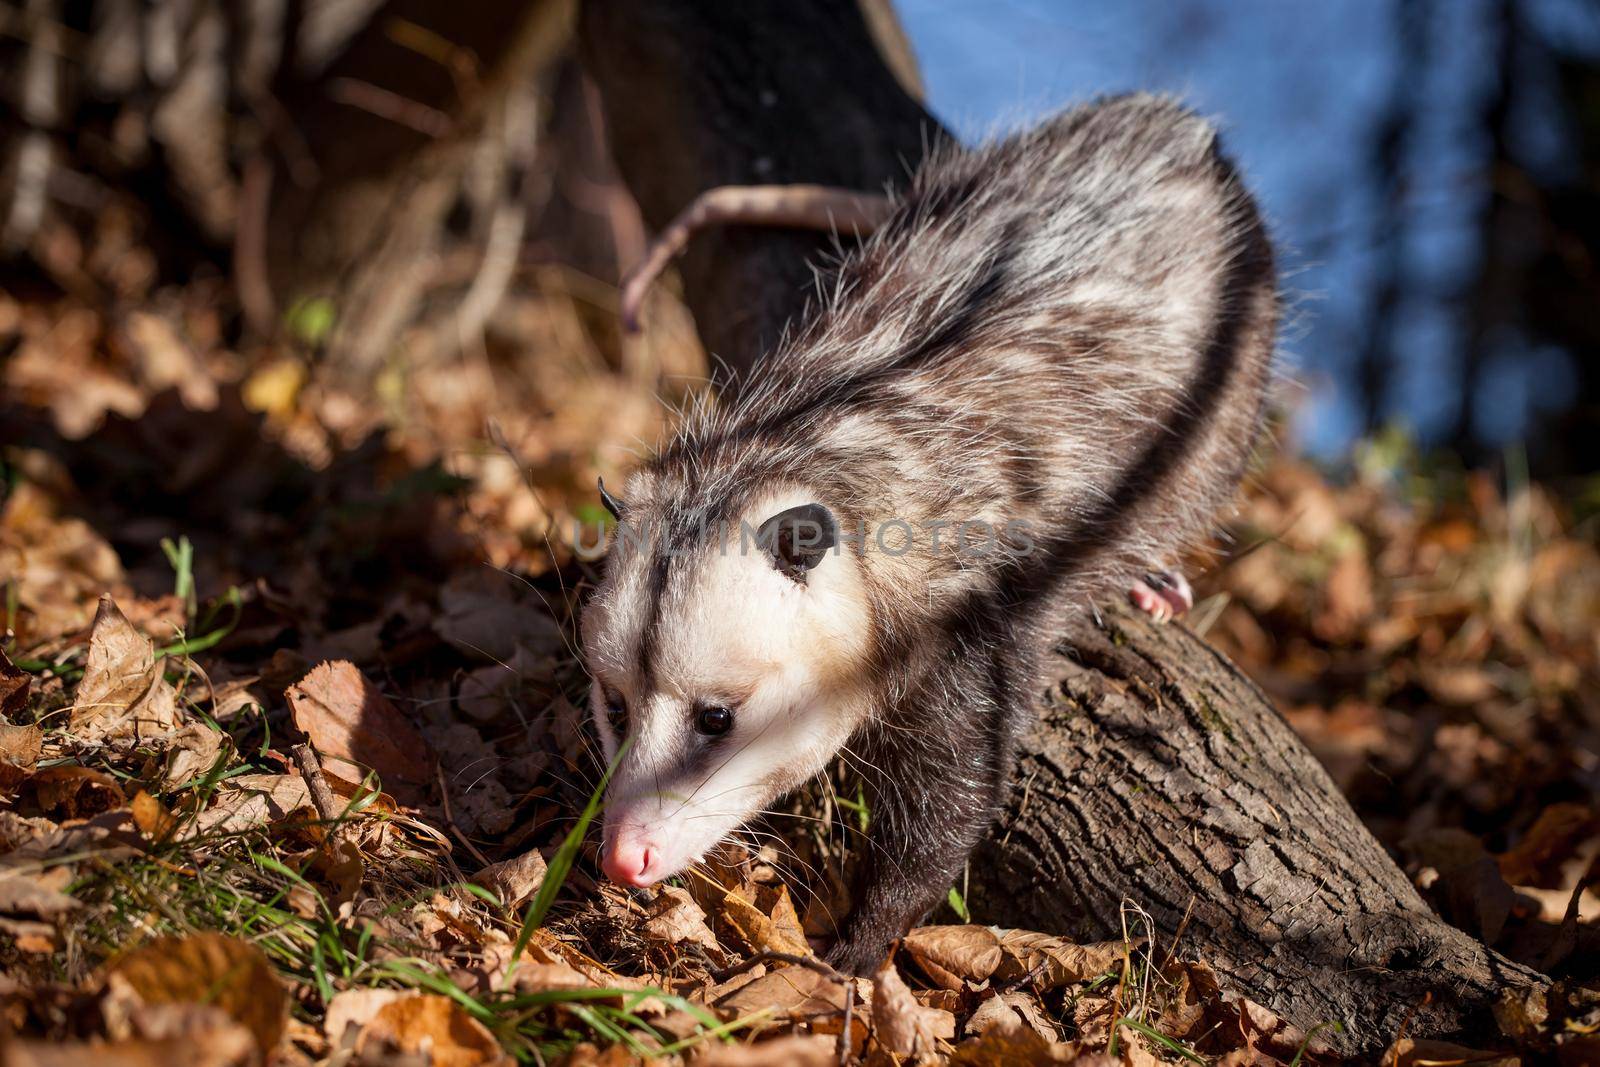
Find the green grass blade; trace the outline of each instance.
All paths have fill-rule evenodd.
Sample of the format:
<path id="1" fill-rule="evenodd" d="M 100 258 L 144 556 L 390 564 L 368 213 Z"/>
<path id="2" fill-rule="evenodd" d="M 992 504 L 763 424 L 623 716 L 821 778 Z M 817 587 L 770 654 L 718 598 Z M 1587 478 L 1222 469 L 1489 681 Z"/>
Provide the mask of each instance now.
<path id="1" fill-rule="evenodd" d="M 1125 1016 L 1118 1019 L 1112 1028 L 1112 1037 L 1107 1050 L 1109 1055 L 1116 1058 L 1117 1034 L 1120 1026 L 1127 1026 L 1189 1061 L 1205 1065 L 1205 1059 L 1177 1041 L 1161 1033 L 1145 1023 Z"/>
<path id="2" fill-rule="evenodd" d="M 1311 1042 L 1320 1031 L 1331 1028 L 1339 1033 L 1343 1033 L 1345 1028 L 1339 1020 L 1329 1020 L 1317 1024 L 1311 1028 L 1297 1050 L 1293 1058 L 1290 1062 L 1289 1067 L 1299 1067 Z"/>
<path id="3" fill-rule="evenodd" d="M 545 878 L 529 907 L 518 935 L 507 971 L 508 975 L 514 970 L 533 934 L 543 922 L 574 863 L 588 826 L 600 809 L 602 796 L 612 774 L 631 743 L 629 738 L 619 750 L 616 757 L 607 768 L 576 823 L 563 840 L 549 864 Z"/>

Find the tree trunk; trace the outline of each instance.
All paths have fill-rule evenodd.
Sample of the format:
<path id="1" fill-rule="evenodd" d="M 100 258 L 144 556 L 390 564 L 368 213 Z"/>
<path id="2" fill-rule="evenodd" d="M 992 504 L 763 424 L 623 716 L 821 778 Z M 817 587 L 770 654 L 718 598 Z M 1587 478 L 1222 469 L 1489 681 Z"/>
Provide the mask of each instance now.
<path id="1" fill-rule="evenodd" d="M 1119 609 L 1069 625 L 1050 676 L 1041 680 L 1040 719 L 1024 739 L 1007 811 L 971 863 L 970 906 L 983 921 L 1093 938 L 1121 936 L 1120 907 L 1125 900 L 1146 910 L 1167 943 L 1183 927 L 1179 950 L 1212 966 L 1223 985 L 1272 1010 L 1303 1031 L 1336 1019 L 1345 1029 L 1319 1035 L 1343 1053 L 1371 1053 L 1393 1042 L 1407 1017 L 1411 1036 L 1456 1033 L 1486 1022 L 1502 990 L 1539 984 L 1541 976 L 1500 956 L 1431 911 L 1265 696 L 1237 668 L 1181 626 L 1159 626 Z"/>
<path id="2" fill-rule="evenodd" d="M 693 3 L 686 0 L 585 0 L 578 26 L 583 61 L 600 89 L 612 151 L 648 225 L 659 231 L 703 189 L 730 184 L 814 183 L 877 192 L 906 180 L 928 149 L 948 135 L 914 98 L 880 55 L 885 48 L 908 78 L 916 69 L 887 0 L 806 0 L 753 0 L 739 4 Z M 724 387 L 737 384 L 815 292 L 815 267 L 841 247 L 830 235 L 747 227 L 720 227 L 695 236 L 680 266 L 687 302 Z"/>
<path id="3" fill-rule="evenodd" d="M 1338 1020 L 1345 1032 L 1323 1029 L 1320 1043 L 1344 1053 L 1372 1053 L 1395 1039 L 1407 1017 L 1411 1037 L 1453 1033 L 1485 1020 L 1502 989 L 1536 985 L 1543 977 L 1501 957 L 1431 912 L 1259 689 L 1179 625 L 1162 629 L 1120 610 L 1068 626 L 1054 670 L 1040 680 L 1041 718 L 1025 740 L 1008 810 L 972 863 L 971 904 L 985 922 L 1097 937 L 1118 935 L 1124 900 L 1146 909 L 1167 945 L 1183 927 L 1180 950 L 1213 966 L 1224 985 L 1273 1011 L 1302 1032 Z M 589 0 L 580 25 L 586 60 L 601 89 L 615 153 L 649 224 L 659 227 L 701 190 L 730 182 L 816 181 L 870 189 L 902 176 L 942 130 L 897 83 L 877 53 L 854 4 L 703 6 L 684 0 Z M 746 368 L 805 308 L 818 253 L 831 247 L 813 236 L 752 229 L 698 236 L 684 268 L 688 300 L 708 349 Z"/>

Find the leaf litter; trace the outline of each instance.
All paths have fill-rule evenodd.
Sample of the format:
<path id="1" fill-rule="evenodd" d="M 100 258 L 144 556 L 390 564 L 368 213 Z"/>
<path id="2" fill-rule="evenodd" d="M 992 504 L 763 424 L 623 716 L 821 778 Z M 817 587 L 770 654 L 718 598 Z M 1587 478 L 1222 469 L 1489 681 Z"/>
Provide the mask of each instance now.
<path id="1" fill-rule="evenodd" d="M 577 604 L 596 573 L 568 549 L 565 531 L 588 519 L 595 475 L 620 476 L 634 447 L 671 430 L 655 394 L 684 395 L 671 369 L 704 364 L 698 351 L 618 353 L 619 334 L 579 330 L 571 298 L 530 290 L 511 297 L 492 336 L 529 338 L 528 316 L 558 316 L 593 348 L 521 363 L 502 339 L 491 362 L 463 374 L 457 354 L 422 353 L 384 397 L 350 392 L 285 341 L 227 350 L 213 303 L 176 288 L 163 297 L 183 315 L 136 313 L 119 325 L 77 296 L 8 304 L 5 423 L 0 534 L 0 945 L 8 1063 L 613 1063 L 1021 1063 L 1280 1062 L 1315 1060 L 1262 1008 L 1229 998 L 1183 945 L 1099 942 L 984 925 L 981 901 L 940 906 L 870 981 L 830 975 L 815 950 L 848 904 L 852 783 L 794 802 L 800 815 L 677 883 L 626 894 L 597 880 L 591 833 L 558 858 L 602 771 L 585 717 L 585 679 L 575 654 Z M 1600 695 L 1600 566 L 1592 522 L 1540 487 L 1435 467 L 1392 442 L 1374 442 L 1342 480 L 1287 458 L 1258 472 L 1190 620 L 1262 683 L 1436 909 L 1514 957 L 1565 975 L 1546 1001 L 1502 1005 L 1499 1050 L 1466 1049 L 1397 1036 L 1386 1063 L 1496 1062 L 1507 1055 L 1578 1062 L 1594 1048 L 1600 831 L 1592 780 Z M 291 752 L 304 740 L 314 748 L 330 811 Z"/>

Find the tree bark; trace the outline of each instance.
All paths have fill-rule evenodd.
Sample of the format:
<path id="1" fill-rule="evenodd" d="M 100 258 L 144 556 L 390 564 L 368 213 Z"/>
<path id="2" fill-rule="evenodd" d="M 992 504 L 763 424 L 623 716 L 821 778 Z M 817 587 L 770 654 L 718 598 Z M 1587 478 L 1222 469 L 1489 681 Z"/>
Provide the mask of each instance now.
<path id="1" fill-rule="evenodd" d="M 600 89 L 612 153 L 649 226 L 658 231 L 703 190 L 720 185 L 812 183 L 878 192 L 905 181 L 930 147 L 948 136 L 885 63 L 879 48 L 887 49 L 899 72 L 914 73 L 915 65 L 886 0 L 752 1 L 738 4 L 694 3 L 683 0 L 586 0 L 578 23 L 583 62 Z M 731 226 L 704 231 L 693 239 L 680 266 L 687 301 L 722 387 L 736 386 L 815 292 L 816 270 L 850 241 L 810 232 Z"/>
<path id="2" fill-rule="evenodd" d="M 1180 625 L 1162 627 L 1121 608 L 1067 626 L 1051 676 L 1041 679 L 1039 720 L 1024 739 L 1006 813 L 972 859 L 969 904 L 982 921 L 1097 939 L 1122 935 L 1119 910 L 1125 900 L 1146 910 L 1167 944 L 1182 925 L 1178 951 L 1212 966 L 1223 985 L 1272 1010 L 1303 1032 L 1323 1022 L 1342 1022 L 1344 1033 L 1324 1029 L 1319 1036 L 1345 1054 L 1373 1053 L 1395 1040 L 1407 1018 L 1412 1037 L 1456 1033 L 1489 1022 L 1491 1007 L 1505 990 L 1540 984 L 1543 976 L 1502 957 L 1432 912 L 1262 692 L 1234 666 Z"/>
<path id="3" fill-rule="evenodd" d="M 1405 1032 L 1415 1037 L 1459 1032 L 1485 1020 L 1502 990 L 1538 985 L 1543 977 L 1500 956 L 1432 913 L 1258 688 L 1182 626 L 1161 628 L 1116 609 L 1102 619 L 1067 623 L 1054 670 L 1040 680 L 1041 716 L 1023 743 L 1008 810 L 971 862 L 971 905 L 984 922 L 1100 938 L 1120 935 L 1119 909 L 1126 900 L 1146 909 L 1166 944 L 1183 928 L 1179 950 L 1212 966 L 1225 987 L 1263 1005 L 1303 1032 L 1337 1020 L 1345 1031 L 1321 1030 L 1321 1044 L 1347 1054 L 1373 1053 Z M 802 180 L 869 189 L 902 177 L 943 131 L 889 73 L 853 4 L 705 6 L 685 0 L 589 0 L 580 25 L 586 61 L 602 92 L 615 154 L 648 222 L 658 228 L 699 192 L 719 184 Z M 688 300 L 708 349 L 745 369 L 806 309 L 811 274 L 830 245 L 809 235 L 749 229 L 701 235 L 683 268 Z"/>

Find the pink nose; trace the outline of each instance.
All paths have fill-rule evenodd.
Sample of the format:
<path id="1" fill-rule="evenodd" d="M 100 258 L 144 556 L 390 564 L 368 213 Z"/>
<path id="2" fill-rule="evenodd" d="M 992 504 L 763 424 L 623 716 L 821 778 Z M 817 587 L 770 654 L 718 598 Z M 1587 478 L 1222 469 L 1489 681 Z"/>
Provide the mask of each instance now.
<path id="1" fill-rule="evenodd" d="M 610 842 L 604 851 L 601 864 L 603 871 L 611 880 L 620 884 L 638 887 L 650 886 L 656 879 L 649 872 L 655 854 L 649 845 L 624 840 Z"/>

